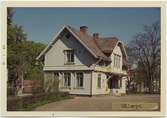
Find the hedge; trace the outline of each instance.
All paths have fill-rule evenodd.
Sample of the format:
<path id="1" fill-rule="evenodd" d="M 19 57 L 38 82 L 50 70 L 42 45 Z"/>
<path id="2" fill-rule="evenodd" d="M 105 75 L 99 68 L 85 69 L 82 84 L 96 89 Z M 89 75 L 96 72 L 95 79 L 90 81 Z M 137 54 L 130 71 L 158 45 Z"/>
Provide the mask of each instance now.
<path id="1" fill-rule="evenodd" d="M 57 101 L 65 99 L 68 99 L 72 97 L 68 95 L 70 94 L 67 92 L 55 92 L 53 93 L 45 93 L 35 94 L 30 96 L 20 97 L 8 98 L 7 103 L 7 110 L 10 111 L 25 111 L 32 110 L 38 106 L 48 103 Z"/>

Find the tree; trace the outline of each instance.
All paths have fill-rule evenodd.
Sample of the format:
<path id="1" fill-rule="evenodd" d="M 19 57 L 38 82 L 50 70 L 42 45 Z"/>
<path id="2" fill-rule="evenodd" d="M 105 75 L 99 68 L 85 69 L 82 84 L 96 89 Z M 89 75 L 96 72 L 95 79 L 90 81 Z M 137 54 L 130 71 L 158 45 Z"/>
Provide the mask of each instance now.
<path id="1" fill-rule="evenodd" d="M 13 8 L 8 8 L 7 11 L 7 23 L 9 26 L 12 22 L 12 19 L 14 12 Z"/>
<path id="2" fill-rule="evenodd" d="M 14 11 L 14 9 L 10 8 L 8 10 L 8 15 L 7 19 L 8 23 L 7 30 L 7 59 L 8 77 L 8 82 L 12 81 L 12 82 L 19 79 L 19 80 L 28 79 L 41 79 L 43 78 L 42 65 L 35 65 L 36 61 L 37 60 L 35 60 L 38 55 L 43 49 L 45 46 L 45 45 L 41 43 L 37 43 L 32 41 L 28 41 L 27 39 L 27 35 L 24 31 L 23 27 L 17 24 L 15 24 L 12 22 L 12 18 Z"/>
<path id="3" fill-rule="evenodd" d="M 131 46 L 133 57 L 138 63 L 139 61 L 141 66 L 140 68 L 142 71 L 146 80 L 146 85 L 148 86 L 150 94 L 151 92 L 152 94 L 154 86 L 153 83 L 154 80 L 160 79 L 160 72 L 159 74 L 160 68 L 160 26 L 159 22 L 155 22 L 157 23 L 154 23 L 150 26 L 144 26 L 144 31 L 135 35 L 134 40 L 132 40 L 129 46 Z M 157 75 L 158 73 L 158 77 Z"/>

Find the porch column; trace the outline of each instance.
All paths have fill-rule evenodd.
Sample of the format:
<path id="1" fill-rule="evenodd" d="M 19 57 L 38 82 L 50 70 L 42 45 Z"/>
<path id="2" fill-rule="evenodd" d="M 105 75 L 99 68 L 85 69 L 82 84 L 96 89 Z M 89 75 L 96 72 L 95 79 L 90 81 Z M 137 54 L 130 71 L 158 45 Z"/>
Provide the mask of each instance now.
<path id="1" fill-rule="evenodd" d="M 123 76 L 125 77 L 120 78 L 122 79 L 122 87 L 121 88 L 123 93 L 126 93 L 126 85 L 127 77 Z"/>

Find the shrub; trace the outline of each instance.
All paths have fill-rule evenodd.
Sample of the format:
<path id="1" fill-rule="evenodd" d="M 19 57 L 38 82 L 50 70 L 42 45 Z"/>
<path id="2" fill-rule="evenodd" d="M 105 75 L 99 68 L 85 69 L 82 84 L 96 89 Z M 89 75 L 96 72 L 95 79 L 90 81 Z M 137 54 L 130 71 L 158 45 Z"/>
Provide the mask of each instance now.
<path id="1" fill-rule="evenodd" d="M 15 88 L 13 87 L 7 87 L 7 95 L 10 96 L 14 96 L 15 94 Z"/>
<path id="2" fill-rule="evenodd" d="M 61 100 L 69 98 L 72 98 L 70 97 L 68 92 L 55 92 L 53 93 L 42 93 L 36 94 L 29 96 L 21 97 L 17 97 L 10 99 L 7 100 L 7 110 L 10 111 L 16 111 L 31 110 L 36 107 L 47 103 Z"/>

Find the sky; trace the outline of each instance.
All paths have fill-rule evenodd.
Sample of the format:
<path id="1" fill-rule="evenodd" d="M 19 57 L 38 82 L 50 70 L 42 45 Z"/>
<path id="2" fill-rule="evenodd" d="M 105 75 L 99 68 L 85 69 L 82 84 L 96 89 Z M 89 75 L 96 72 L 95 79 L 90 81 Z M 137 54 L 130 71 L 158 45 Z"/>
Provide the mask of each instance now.
<path id="1" fill-rule="evenodd" d="M 23 26 L 24 30 L 27 34 L 28 40 L 31 40 L 37 42 L 45 43 L 45 44 L 49 43 L 52 39 L 59 31 L 63 26 L 68 25 L 79 29 L 80 26 L 87 26 L 88 28 L 89 33 L 92 34 L 96 32 L 100 33 L 101 38 L 102 37 L 109 37 L 113 36 L 118 38 L 124 42 L 126 44 L 133 39 L 133 38 L 135 34 L 143 31 L 143 26 L 146 25 L 150 25 L 155 22 L 160 21 L 160 9 L 158 8 L 14 8 L 15 12 L 13 18 L 13 22 L 19 25 Z"/>

